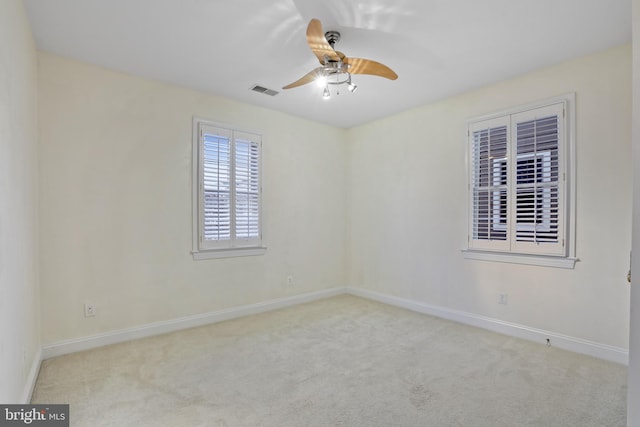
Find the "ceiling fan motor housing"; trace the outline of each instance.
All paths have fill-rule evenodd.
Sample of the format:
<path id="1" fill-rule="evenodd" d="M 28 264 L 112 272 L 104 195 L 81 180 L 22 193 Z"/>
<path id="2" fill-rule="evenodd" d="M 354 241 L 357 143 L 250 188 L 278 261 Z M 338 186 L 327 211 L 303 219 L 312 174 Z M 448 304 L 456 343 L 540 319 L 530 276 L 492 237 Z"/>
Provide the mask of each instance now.
<path id="1" fill-rule="evenodd" d="M 341 34 L 337 31 L 328 31 L 325 33 L 325 37 L 327 41 L 331 46 L 333 49 L 335 44 L 336 43 L 340 40 L 341 36 Z"/>

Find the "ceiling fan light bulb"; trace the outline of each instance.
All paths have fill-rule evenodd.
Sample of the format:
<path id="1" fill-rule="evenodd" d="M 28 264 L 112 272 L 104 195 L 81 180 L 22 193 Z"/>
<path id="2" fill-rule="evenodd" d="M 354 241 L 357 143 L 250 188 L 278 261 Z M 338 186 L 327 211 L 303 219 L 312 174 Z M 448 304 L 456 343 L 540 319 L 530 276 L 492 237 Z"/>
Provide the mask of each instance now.
<path id="1" fill-rule="evenodd" d="M 326 87 L 328 80 L 326 76 L 322 75 L 321 75 L 317 77 L 315 81 L 319 88 L 320 87 Z"/>

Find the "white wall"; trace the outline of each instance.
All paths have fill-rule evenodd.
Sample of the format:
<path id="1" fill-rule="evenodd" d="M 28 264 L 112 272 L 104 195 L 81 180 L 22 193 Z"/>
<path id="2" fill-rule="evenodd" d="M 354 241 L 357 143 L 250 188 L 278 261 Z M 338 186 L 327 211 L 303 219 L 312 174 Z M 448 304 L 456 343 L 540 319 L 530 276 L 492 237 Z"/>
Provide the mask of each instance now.
<path id="1" fill-rule="evenodd" d="M 347 131 L 332 128 L 271 111 L 119 73 L 45 53 L 39 54 L 41 272 L 43 293 L 43 340 L 46 344 L 338 286 L 349 285 L 549 331 L 624 349 L 628 348 L 629 288 L 625 281 L 631 243 L 631 94 L 631 51 L 628 45 L 568 62 Z M 460 254 L 466 240 L 466 119 L 570 92 L 577 92 L 577 255 L 581 261 L 571 270 L 467 260 Z M 265 236 L 268 249 L 266 256 L 193 262 L 191 255 L 191 119 L 193 115 L 261 130 L 265 133 Z M 81 307 L 86 300 L 97 305 L 98 317 L 85 319 Z M 497 293 L 509 293 L 508 305 L 497 304 Z M 294 274 L 295 286 L 286 286 L 286 275 Z"/>
<path id="2" fill-rule="evenodd" d="M 631 244 L 631 155 L 630 132 L 631 46 L 625 46 L 581 58 L 349 130 L 349 284 L 370 290 L 569 336 L 624 349 L 628 348 L 629 318 L 629 287 L 625 281 Z M 466 145 L 466 120 L 475 117 L 570 92 L 576 92 L 577 125 L 577 255 L 581 261 L 571 270 L 462 259 L 460 250 L 465 247 L 467 234 Z M 508 293 L 508 305 L 498 305 L 498 293 Z"/>
<path id="3" fill-rule="evenodd" d="M 2 0 L 0 4 L 0 403 L 23 403 L 29 399 L 31 381 L 35 373 L 34 364 L 38 367 L 40 350 L 37 225 L 37 113 L 36 50 L 21 0 Z"/>
<path id="4" fill-rule="evenodd" d="M 630 327 L 629 360 L 628 376 L 627 425 L 631 427 L 636 427 L 640 426 L 640 380 L 640 0 L 633 0 L 632 11 L 633 38 L 632 42 L 633 50 L 633 80 L 632 84 L 633 90 L 632 126 L 633 166 L 633 259 L 632 263 L 633 269 L 632 275 Z"/>
<path id="5" fill-rule="evenodd" d="M 293 295 L 345 285 L 345 192 L 346 150 L 345 131 L 229 100 L 106 70 L 46 53 L 39 54 L 39 89 L 41 180 L 41 260 L 43 299 L 43 340 L 46 344 Z M 196 261 L 191 258 L 192 215 L 191 204 L 191 137 L 193 115 L 216 121 L 259 130 L 264 133 L 264 228 L 267 251 L 265 256 Z M 95 318 L 84 318 L 83 302 L 95 303 L 98 314 Z M 287 286 L 286 277 L 293 274 L 294 286 Z"/>

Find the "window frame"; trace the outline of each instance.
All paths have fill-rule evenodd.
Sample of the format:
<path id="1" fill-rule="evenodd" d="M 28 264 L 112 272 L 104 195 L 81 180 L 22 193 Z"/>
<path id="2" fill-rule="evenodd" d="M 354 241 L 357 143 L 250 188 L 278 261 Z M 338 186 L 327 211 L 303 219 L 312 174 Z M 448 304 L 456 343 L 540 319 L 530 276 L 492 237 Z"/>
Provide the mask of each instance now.
<path id="1" fill-rule="evenodd" d="M 262 182 L 263 177 L 262 154 L 264 135 L 259 131 L 209 120 L 193 116 L 192 129 L 192 255 L 195 260 L 262 255 L 267 251 L 264 245 L 264 230 Z M 216 129 L 229 136 L 229 162 L 231 170 L 229 177 L 229 188 L 231 233 L 235 230 L 234 220 L 236 213 L 236 175 L 238 171 L 236 165 L 236 147 L 239 141 L 258 144 L 258 237 L 253 239 L 242 239 L 232 234 L 228 240 L 209 242 L 204 239 L 204 206 L 205 199 L 204 168 L 204 147 L 203 132 L 207 129 Z"/>
<path id="2" fill-rule="evenodd" d="M 473 118 L 467 121 L 466 156 L 467 184 L 467 237 L 466 248 L 462 250 L 465 259 L 473 259 L 573 269 L 577 260 L 575 251 L 576 215 L 575 116 L 575 92 L 563 95 Z M 511 157 L 511 150 L 516 144 L 510 140 L 515 138 L 517 128 L 516 123 L 523 123 L 527 120 L 512 120 L 512 118 L 525 116 L 529 111 L 561 105 L 564 114 L 558 131 L 562 133 L 563 140 L 559 149 L 559 162 L 562 175 L 558 187 L 561 193 L 562 213 L 560 238 L 563 242 L 562 252 L 553 254 L 532 250 L 523 250 L 521 245 L 511 243 L 516 241 L 515 237 L 505 243 L 501 241 L 487 241 L 487 245 L 474 245 L 472 241 L 473 225 L 473 179 L 472 148 L 473 126 L 483 122 L 499 124 L 508 123 L 507 158 Z M 509 194 L 516 194 L 515 174 L 507 172 L 507 178 L 510 182 Z M 507 215 L 508 222 L 515 218 L 515 204 L 507 201 L 510 211 Z M 493 177 L 490 179 L 495 180 L 495 172 L 496 166 L 492 165 Z M 511 229 L 515 230 L 517 225 L 513 224 Z M 492 220 L 495 212 L 491 211 Z"/>

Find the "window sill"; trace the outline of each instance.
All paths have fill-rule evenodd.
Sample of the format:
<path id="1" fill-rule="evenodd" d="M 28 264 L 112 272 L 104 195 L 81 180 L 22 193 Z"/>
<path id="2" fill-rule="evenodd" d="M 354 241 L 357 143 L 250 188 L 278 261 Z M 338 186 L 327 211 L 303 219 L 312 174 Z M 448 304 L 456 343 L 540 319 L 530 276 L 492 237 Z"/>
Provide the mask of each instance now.
<path id="1" fill-rule="evenodd" d="M 462 250 L 463 256 L 466 259 L 500 262 L 550 267 L 569 269 L 573 269 L 578 259 L 569 257 L 561 257 L 534 255 L 499 253 L 495 252 L 471 250 L 465 249 L 467 250 Z"/>
<path id="2" fill-rule="evenodd" d="M 192 254 L 194 260 L 214 259 L 238 257 L 265 255 L 267 247 L 247 247 L 245 248 L 222 249 L 212 250 L 193 251 Z"/>

